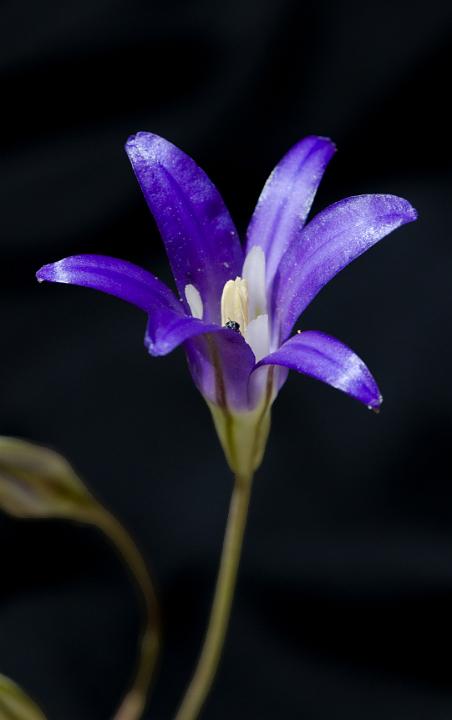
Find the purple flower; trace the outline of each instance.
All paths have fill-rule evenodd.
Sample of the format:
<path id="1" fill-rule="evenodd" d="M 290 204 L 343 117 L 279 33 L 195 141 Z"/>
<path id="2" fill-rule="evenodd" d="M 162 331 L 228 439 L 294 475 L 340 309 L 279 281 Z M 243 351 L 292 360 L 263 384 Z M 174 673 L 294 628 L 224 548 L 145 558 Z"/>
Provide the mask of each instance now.
<path id="1" fill-rule="evenodd" d="M 208 403 L 231 467 L 237 472 L 256 468 L 261 459 L 268 431 L 271 405 L 290 369 L 309 375 L 347 393 L 374 410 L 383 402 L 377 384 L 363 361 L 340 341 L 319 331 L 303 331 L 291 336 L 296 321 L 318 292 L 343 268 L 397 227 L 416 219 L 416 212 L 406 200 L 390 195 L 360 195 L 340 201 L 323 210 L 306 225 L 306 219 L 325 168 L 334 153 L 334 145 L 326 138 L 311 136 L 304 138 L 285 155 L 268 179 L 248 227 L 246 247 L 242 249 L 234 224 L 217 189 L 194 161 L 174 145 L 156 135 L 141 131 L 127 140 L 126 149 L 148 205 L 156 221 L 165 244 L 180 299 L 154 275 L 128 262 L 106 256 L 82 255 L 69 257 L 39 269 L 38 280 L 74 284 L 94 288 L 135 304 L 149 315 L 144 344 L 152 355 L 165 355 L 182 343 L 196 385 Z"/>

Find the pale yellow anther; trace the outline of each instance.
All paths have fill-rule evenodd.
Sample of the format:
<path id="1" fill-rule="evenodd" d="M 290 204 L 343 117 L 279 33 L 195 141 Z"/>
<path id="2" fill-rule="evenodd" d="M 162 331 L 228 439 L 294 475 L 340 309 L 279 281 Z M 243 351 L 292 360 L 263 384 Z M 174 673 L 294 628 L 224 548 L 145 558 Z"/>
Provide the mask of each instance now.
<path id="1" fill-rule="evenodd" d="M 239 276 L 234 280 L 229 280 L 224 287 L 221 300 L 221 310 L 222 326 L 229 322 L 234 322 L 238 323 L 240 331 L 243 334 L 248 324 L 248 290 L 247 281 Z"/>

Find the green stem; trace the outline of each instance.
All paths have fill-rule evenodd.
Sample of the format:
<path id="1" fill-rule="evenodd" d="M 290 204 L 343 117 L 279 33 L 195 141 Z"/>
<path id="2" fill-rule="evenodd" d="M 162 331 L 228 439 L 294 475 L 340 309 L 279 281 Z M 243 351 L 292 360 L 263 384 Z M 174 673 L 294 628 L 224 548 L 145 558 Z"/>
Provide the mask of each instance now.
<path id="1" fill-rule="evenodd" d="M 155 591 L 145 563 L 135 544 L 127 532 L 115 517 L 103 508 L 99 506 L 95 513 L 91 517 L 91 522 L 101 529 L 118 550 L 135 581 L 142 599 L 145 616 L 145 622 L 140 640 L 137 669 L 133 683 L 115 714 L 113 720 L 138 720 L 142 715 L 146 705 L 148 693 L 160 646 L 160 620 L 158 603 Z"/>
<path id="2" fill-rule="evenodd" d="M 223 647 L 231 612 L 249 504 L 252 481 L 252 477 L 244 477 L 236 476 L 230 507 L 219 570 L 210 617 L 204 643 L 198 663 L 175 720 L 196 720 L 210 690 L 217 671 Z"/>

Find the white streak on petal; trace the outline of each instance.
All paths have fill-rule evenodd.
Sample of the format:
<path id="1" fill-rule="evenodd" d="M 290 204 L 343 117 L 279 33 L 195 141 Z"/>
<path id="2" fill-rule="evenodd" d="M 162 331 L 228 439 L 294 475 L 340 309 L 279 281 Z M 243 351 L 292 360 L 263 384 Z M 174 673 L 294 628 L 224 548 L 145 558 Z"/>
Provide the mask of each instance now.
<path id="1" fill-rule="evenodd" d="M 197 288 L 193 284 L 189 284 L 185 286 L 185 296 L 193 317 L 198 319 L 202 319 L 203 315 L 203 304 L 201 296 Z"/>
<path id="2" fill-rule="evenodd" d="M 265 255 L 263 249 L 256 245 L 251 248 L 246 257 L 243 268 L 243 277 L 247 280 L 249 303 L 249 319 L 251 320 L 267 312 L 266 286 L 265 275 Z"/>
<path id="3" fill-rule="evenodd" d="M 251 321 L 248 325 L 245 332 L 245 340 L 251 348 L 256 358 L 256 362 L 258 362 L 269 353 L 269 348 L 270 342 L 269 331 L 268 314 L 260 315 Z"/>

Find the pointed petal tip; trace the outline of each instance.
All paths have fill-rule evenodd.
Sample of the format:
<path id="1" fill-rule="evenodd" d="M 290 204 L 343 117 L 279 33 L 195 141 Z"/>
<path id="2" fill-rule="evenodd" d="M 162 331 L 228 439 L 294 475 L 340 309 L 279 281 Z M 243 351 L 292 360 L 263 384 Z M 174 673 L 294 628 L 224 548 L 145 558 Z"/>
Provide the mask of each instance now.
<path id="1" fill-rule="evenodd" d="M 141 157 L 149 159 L 155 159 L 152 154 L 160 148 L 172 147 L 171 143 L 160 136 L 154 133 L 147 131 L 137 131 L 136 133 L 129 136 L 125 143 L 125 150 L 131 161 Z"/>
<path id="2" fill-rule="evenodd" d="M 382 404 L 383 402 L 383 398 L 381 394 L 380 394 L 377 399 L 368 404 L 367 407 L 368 409 L 377 415 L 380 413 Z"/>
<path id="3" fill-rule="evenodd" d="M 127 153 L 128 153 L 129 148 L 130 148 L 134 145 L 136 136 L 136 134 L 133 134 L 129 136 L 128 137 L 125 143 L 124 142 L 124 147 Z"/>
<path id="4" fill-rule="evenodd" d="M 145 137 L 149 139 L 152 138 L 152 134 L 144 131 L 139 131 L 128 137 L 124 146 L 126 152 L 130 160 L 133 162 L 133 160 L 138 158 L 142 149 L 143 143 L 142 141 Z"/>
<path id="5" fill-rule="evenodd" d="M 313 134 L 309 134 L 306 139 L 312 139 L 313 141 L 317 141 L 326 145 L 329 145 L 333 153 L 337 151 L 337 146 L 334 141 L 330 138 L 326 136 L 324 136 Z"/>
<path id="6" fill-rule="evenodd" d="M 36 278 L 39 283 L 43 283 L 45 281 L 49 280 L 49 279 L 51 275 L 51 270 L 54 265 L 54 263 L 50 263 L 52 264 L 47 264 L 41 267 L 35 274 Z"/>
<path id="7" fill-rule="evenodd" d="M 139 140 L 145 137 L 153 137 L 153 134 L 147 131 L 137 131 L 137 132 L 130 135 L 127 139 L 125 144 L 126 148 L 130 145 L 134 145 L 138 139 Z"/>
<path id="8" fill-rule="evenodd" d="M 337 146 L 331 138 L 324 136 L 314 134 L 310 134 L 300 139 L 289 151 L 289 153 L 297 153 L 299 149 L 303 148 L 310 147 L 310 152 L 318 153 L 323 157 L 324 169 L 337 150 Z"/>
<path id="9" fill-rule="evenodd" d="M 53 263 L 50 263 L 43 266 L 36 272 L 36 277 L 39 283 L 45 282 L 43 281 L 65 283 L 70 283 L 70 280 L 65 272 L 65 265 L 66 261 L 70 261 L 72 258 L 64 258 Z"/>
<path id="10" fill-rule="evenodd" d="M 376 194 L 375 197 L 377 201 L 381 199 L 387 203 L 389 212 L 392 212 L 400 216 L 402 224 L 410 223 L 418 219 L 418 212 L 407 199 L 396 195 L 388 194 Z"/>
<path id="11" fill-rule="evenodd" d="M 374 196 L 378 202 L 381 199 L 387 203 L 389 213 L 393 212 L 400 217 L 402 224 L 410 223 L 418 219 L 418 212 L 407 199 L 396 195 L 386 194 L 375 194 Z M 367 197 L 371 198 L 372 194 Z"/>
<path id="12" fill-rule="evenodd" d="M 160 343 L 155 343 L 150 340 L 149 336 L 145 334 L 144 346 L 150 356 L 155 357 L 163 357 L 167 355 L 175 349 L 176 345 L 163 341 L 158 342 Z"/>
<path id="13" fill-rule="evenodd" d="M 410 222 L 415 221 L 418 219 L 419 215 L 417 210 L 407 201 L 406 200 L 409 209 L 410 215 Z"/>

